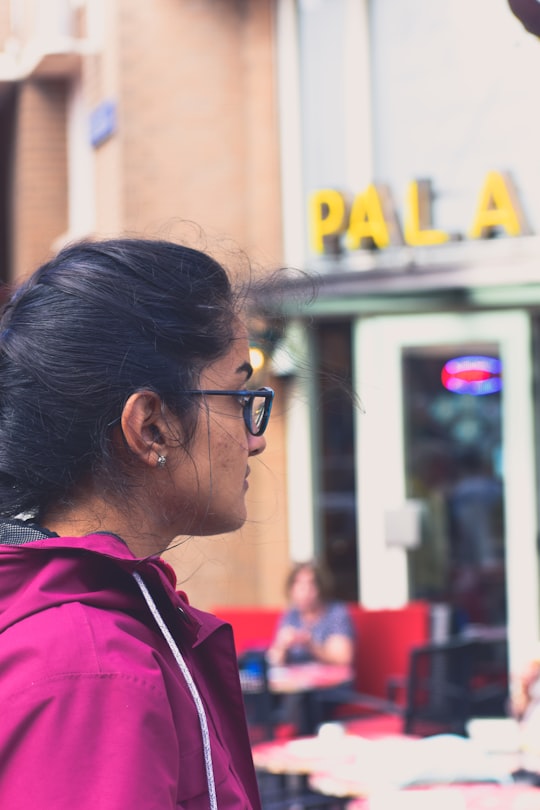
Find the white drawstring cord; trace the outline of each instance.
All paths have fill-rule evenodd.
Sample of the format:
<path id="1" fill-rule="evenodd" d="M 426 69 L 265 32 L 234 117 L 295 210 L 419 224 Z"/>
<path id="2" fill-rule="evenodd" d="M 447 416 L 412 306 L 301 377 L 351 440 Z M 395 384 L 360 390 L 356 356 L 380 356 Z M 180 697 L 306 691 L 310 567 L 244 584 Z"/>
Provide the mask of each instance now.
<path id="1" fill-rule="evenodd" d="M 210 804 L 210 810 L 218 810 L 209 733 L 206 715 L 198 689 L 180 651 L 162 617 L 147 587 L 138 572 L 133 572 L 133 576 L 151 612 L 175 659 L 184 677 L 196 707 L 199 719 L 203 744 L 204 759 Z"/>

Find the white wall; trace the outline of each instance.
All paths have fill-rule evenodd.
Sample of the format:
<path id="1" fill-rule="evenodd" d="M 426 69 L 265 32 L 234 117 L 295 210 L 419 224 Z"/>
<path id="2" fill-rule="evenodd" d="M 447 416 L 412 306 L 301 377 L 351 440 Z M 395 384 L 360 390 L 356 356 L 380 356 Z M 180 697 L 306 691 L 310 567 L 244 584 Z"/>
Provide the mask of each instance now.
<path id="1" fill-rule="evenodd" d="M 510 170 L 513 174 L 534 232 L 540 232 L 540 162 L 537 157 L 540 138 L 540 113 L 537 101 L 540 70 L 540 40 L 529 34 L 511 12 L 506 0 L 454 0 L 447 2 L 428 0 L 408 0 L 404 4 L 393 0 L 372 0 L 372 19 L 373 122 L 375 149 L 375 179 L 389 183 L 394 191 L 398 205 L 402 205 L 405 186 L 413 178 L 432 177 L 438 197 L 434 207 L 436 226 L 445 230 L 463 232 L 470 226 L 482 181 L 488 170 Z"/>

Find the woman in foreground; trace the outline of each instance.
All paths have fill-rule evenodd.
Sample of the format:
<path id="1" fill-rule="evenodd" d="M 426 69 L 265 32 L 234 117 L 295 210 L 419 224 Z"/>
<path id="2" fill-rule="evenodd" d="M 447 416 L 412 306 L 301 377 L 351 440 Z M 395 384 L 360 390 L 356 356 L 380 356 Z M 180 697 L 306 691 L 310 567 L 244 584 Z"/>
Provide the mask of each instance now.
<path id="1" fill-rule="evenodd" d="M 262 452 L 273 391 L 251 392 L 247 333 L 238 316 L 239 301 L 222 266 L 204 253 L 168 242 L 124 239 L 74 244 L 43 266 L 11 296 L 0 323 L 0 661 L 2 674 L 0 740 L 0 807 L 21 810 L 139 810 L 259 808 L 230 626 L 189 606 L 186 596 L 175 591 L 174 573 L 158 556 L 178 535 L 211 535 L 235 530 L 244 524 L 250 458 Z"/>

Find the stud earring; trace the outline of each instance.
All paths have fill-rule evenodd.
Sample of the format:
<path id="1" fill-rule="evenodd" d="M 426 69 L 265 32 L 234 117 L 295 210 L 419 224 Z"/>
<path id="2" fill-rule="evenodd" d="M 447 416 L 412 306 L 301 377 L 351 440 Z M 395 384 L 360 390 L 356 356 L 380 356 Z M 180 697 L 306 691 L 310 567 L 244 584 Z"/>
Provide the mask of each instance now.
<path id="1" fill-rule="evenodd" d="M 157 463 L 158 467 L 163 468 L 166 464 L 167 460 L 165 456 L 158 454 L 157 461 Z"/>

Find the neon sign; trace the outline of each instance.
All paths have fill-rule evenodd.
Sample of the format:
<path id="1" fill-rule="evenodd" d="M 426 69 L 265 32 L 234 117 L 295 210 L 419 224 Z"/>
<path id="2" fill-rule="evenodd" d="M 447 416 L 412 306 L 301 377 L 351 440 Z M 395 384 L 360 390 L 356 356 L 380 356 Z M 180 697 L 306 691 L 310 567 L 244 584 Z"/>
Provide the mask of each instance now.
<path id="1" fill-rule="evenodd" d="M 493 357 L 473 355 L 454 358 L 446 362 L 441 373 L 441 380 L 444 387 L 453 393 L 480 396 L 498 392 L 502 389 L 501 361 Z"/>

